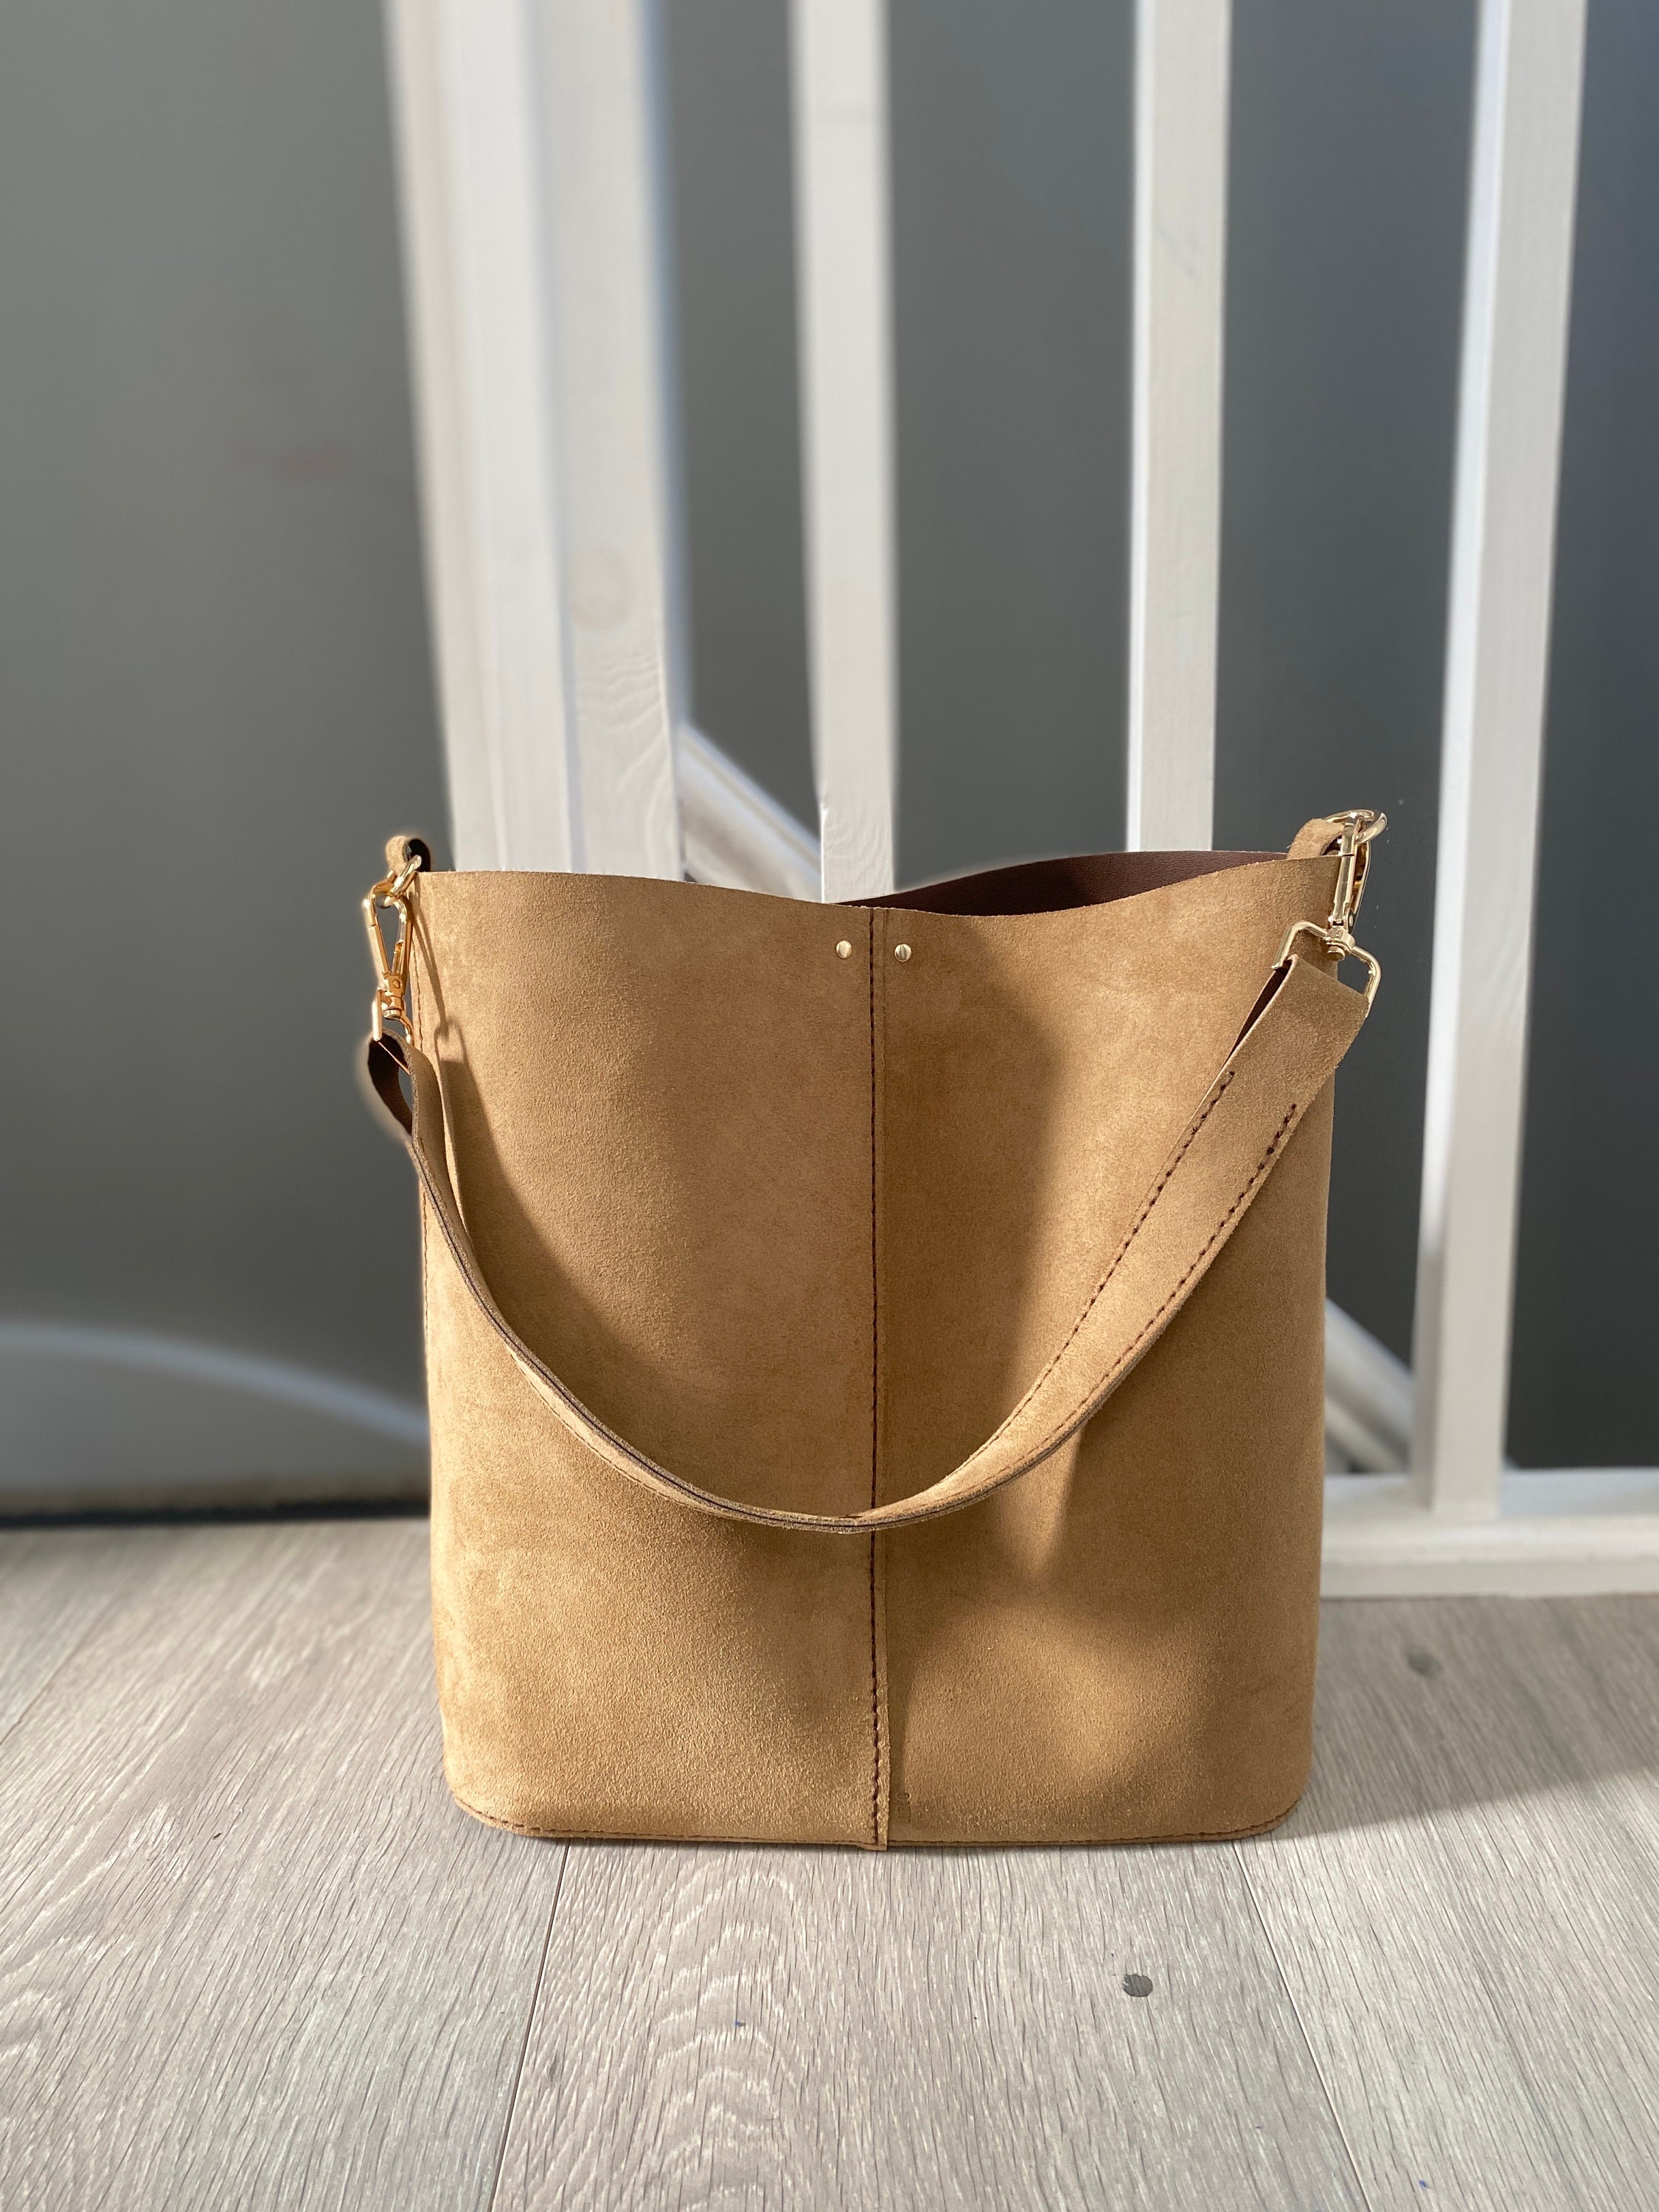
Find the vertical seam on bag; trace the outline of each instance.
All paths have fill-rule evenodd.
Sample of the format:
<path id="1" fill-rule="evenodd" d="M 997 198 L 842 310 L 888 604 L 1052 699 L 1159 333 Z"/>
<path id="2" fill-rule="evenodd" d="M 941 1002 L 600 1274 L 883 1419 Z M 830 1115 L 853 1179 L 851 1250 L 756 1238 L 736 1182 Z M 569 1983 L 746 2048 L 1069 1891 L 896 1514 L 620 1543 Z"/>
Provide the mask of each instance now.
<path id="1" fill-rule="evenodd" d="M 876 958 L 876 912 L 868 911 L 868 987 L 871 1112 L 870 1137 L 872 1341 L 871 1504 L 873 1510 L 879 1504 L 879 1443 L 880 1435 L 878 1049 L 876 1020 L 877 964 Z M 870 1663 L 872 1755 L 872 1845 L 880 1846 L 881 1740 L 878 1625 L 877 1558 L 878 1536 L 872 1532 L 869 1540 Z"/>

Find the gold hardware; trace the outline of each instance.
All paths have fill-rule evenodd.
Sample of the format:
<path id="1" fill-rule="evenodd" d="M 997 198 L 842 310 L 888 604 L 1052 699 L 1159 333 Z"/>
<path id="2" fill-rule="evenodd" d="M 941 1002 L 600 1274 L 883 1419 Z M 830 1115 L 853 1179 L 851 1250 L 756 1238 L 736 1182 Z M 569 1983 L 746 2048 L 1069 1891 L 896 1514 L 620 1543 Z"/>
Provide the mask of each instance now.
<path id="1" fill-rule="evenodd" d="M 1359 909 L 1368 872 L 1370 843 L 1386 828 L 1387 816 L 1374 810 L 1352 810 L 1327 817 L 1339 834 L 1337 842 L 1339 866 L 1332 911 L 1324 927 L 1306 920 L 1292 923 L 1280 947 L 1277 965 L 1282 966 L 1290 957 L 1297 937 L 1306 934 L 1316 939 L 1336 962 L 1352 958 L 1364 963 L 1368 973 L 1364 994 L 1368 1008 L 1374 1000 L 1381 978 L 1380 962 L 1354 941 L 1352 925 Z"/>
<path id="2" fill-rule="evenodd" d="M 835 949 L 837 957 L 844 960 L 851 956 L 852 947 L 850 941 L 843 939 L 836 943 Z"/>
<path id="3" fill-rule="evenodd" d="M 404 1042 L 413 1042 L 406 1001 L 409 955 L 409 890 L 422 864 L 419 852 L 410 854 L 400 870 L 374 884 L 362 902 L 362 910 L 376 974 L 376 984 L 372 1004 L 372 1040 L 381 1041 L 387 1021 L 395 1021 L 403 1031 Z M 388 952 L 380 915 L 386 909 L 397 915 L 397 934 Z"/>
<path id="4" fill-rule="evenodd" d="M 901 943 L 894 946 L 894 957 L 901 962 L 908 961 L 912 956 L 911 947 L 906 943 Z"/>
<path id="5" fill-rule="evenodd" d="M 1370 844 L 1387 828 L 1387 815 L 1375 810 L 1352 810 L 1327 818 L 1339 832 L 1339 871 L 1329 926 L 1333 930 L 1351 930 L 1360 907 L 1368 872 Z"/>

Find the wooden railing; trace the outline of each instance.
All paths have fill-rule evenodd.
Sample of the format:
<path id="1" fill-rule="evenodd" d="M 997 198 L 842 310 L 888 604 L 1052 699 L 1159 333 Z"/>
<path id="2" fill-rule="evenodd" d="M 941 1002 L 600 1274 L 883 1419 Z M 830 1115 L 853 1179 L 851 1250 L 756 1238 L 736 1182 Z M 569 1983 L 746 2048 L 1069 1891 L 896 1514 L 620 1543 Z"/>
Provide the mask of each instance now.
<path id="1" fill-rule="evenodd" d="M 892 887 L 897 698 L 886 27 L 884 0 L 792 0 L 793 139 L 811 707 L 822 837 L 793 823 L 685 720 L 658 14 L 650 0 L 388 0 L 429 565 L 458 862 L 678 875 L 841 899 Z M 1482 0 L 1478 41 L 1413 1378 L 1341 1315 L 1328 1333 L 1333 1440 L 1340 1459 L 1376 1472 L 1333 1478 L 1328 1516 L 1327 1584 L 1335 1591 L 1659 1588 L 1659 1472 L 1516 1474 L 1504 1460 L 1546 660 L 1571 275 L 1585 0 Z M 1138 24 L 1127 825 L 1137 847 L 1202 847 L 1212 840 L 1230 0 L 1140 0 Z"/>

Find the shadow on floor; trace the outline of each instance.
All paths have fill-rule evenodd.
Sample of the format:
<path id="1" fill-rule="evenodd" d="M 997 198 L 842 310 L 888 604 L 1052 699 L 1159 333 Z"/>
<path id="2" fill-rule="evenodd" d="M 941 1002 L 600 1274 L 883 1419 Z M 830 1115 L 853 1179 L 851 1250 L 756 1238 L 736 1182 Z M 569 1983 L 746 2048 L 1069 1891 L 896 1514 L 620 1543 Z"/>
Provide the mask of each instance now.
<path id="1" fill-rule="evenodd" d="M 1659 1773 L 1659 1596 L 1534 1599 L 1489 1598 L 1329 1601 L 1323 1606 L 1314 1771 L 1304 1801 L 1282 1826 L 1250 1848 L 1272 1848 L 1275 1840 L 1388 1824 L 1437 1812 L 1577 1788 L 1621 1773 Z"/>

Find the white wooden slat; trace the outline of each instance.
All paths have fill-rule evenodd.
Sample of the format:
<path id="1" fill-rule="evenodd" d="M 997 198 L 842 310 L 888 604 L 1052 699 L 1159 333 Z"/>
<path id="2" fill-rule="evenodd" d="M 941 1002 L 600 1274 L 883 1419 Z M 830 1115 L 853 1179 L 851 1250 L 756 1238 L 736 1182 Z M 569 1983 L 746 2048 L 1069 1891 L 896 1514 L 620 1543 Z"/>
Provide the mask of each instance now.
<path id="1" fill-rule="evenodd" d="M 1370 1472 L 1401 1471 L 1407 1464 L 1413 1405 L 1412 1377 L 1407 1365 L 1343 1310 L 1328 1300 L 1325 1320 L 1325 1387 L 1327 1443 L 1343 1455 L 1353 1468 Z"/>
<path id="2" fill-rule="evenodd" d="M 410 281 L 427 544 L 458 864 L 678 875 L 682 866 L 673 768 L 682 658 L 668 421 L 667 317 L 656 54 L 650 0 L 386 0 Z"/>
<path id="3" fill-rule="evenodd" d="M 818 842 L 804 825 L 693 725 L 682 724 L 678 738 L 678 769 L 687 871 L 693 879 L 707 884 L 758 891 L 799 900 L 817 900 L 822 885 Z"/>
<path id="4" fill-rule="evenodd" d="M 1417 1381 L 1413 1460 L 1421 1493 L 1438 1516 L 1478 1521 L 1498 1512 L 1504 1434 L 1553 555 L 1565 379 L 1585 11 L 1583 0 L 1483 0 L 1479 39 L 1453 539 L 1414 1363 Z"/>
<path id="5" fill-rule="evenodd" d="M 1202 849 L 1212 843 L 1231 0 L 1139 0 L 1137 16 L 1127 817 L 1127 842 L 1131 849 Z"/>
<path id="6" fill-rule="evenodd" d="M 883 0 L 792 0 L 791 21 L 799 344 L 813 747 L 820 801 L 823 898 L 832 900 L 882 894 L 894 886 L 896 681 L 886 9 Z"/>
<path id="7" fill-rule="evenodd" d="M 560 506 L 566 557 L 567 631 L 579 749 L 584 868 L 600 872 L 678 877 L 683 867 L 675 773 L 674 737 L 684 708 L 678 533 L 671 453 L 670 303 L 659 26 L 655 0 L 538 0 L 540 112 L 544 118 L 552 281 Z"/>
<path id="8" fill-rule="evenodd" d="M 530 40 L 522 0 L 386 0 L 388 46 L 398 144 L 427 557 L 457 865 L 564 869 L 580 865 L 580 822 L 571 747 L 550 390 L 547 281 Z"/>

